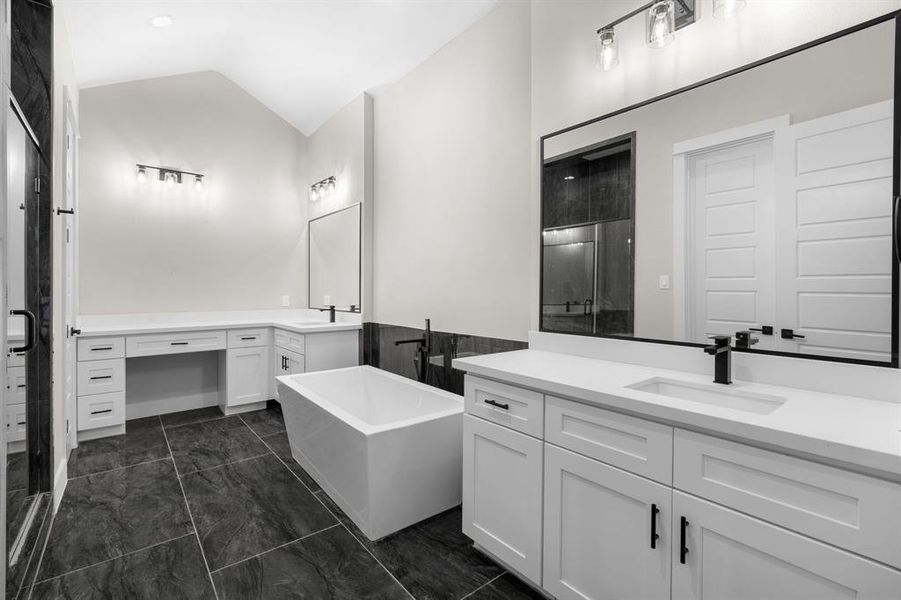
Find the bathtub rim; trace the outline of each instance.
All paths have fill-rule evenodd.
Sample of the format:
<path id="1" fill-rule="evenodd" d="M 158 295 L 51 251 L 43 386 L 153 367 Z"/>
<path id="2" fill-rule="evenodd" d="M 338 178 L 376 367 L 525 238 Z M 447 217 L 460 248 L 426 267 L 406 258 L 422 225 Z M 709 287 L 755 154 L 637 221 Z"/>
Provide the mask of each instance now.
<path id="1" fill-rule="evenodd" d="M 312 402 L 336 418 L 345 422 L 365 436 L 370 436 L 460 414 L 464 413 L 464 397 L 369 365 L 360 365 L 329 370 L 280 376 L 276 377 L 279 386 L 285 387 L 308 401 Z M 399 382 L 415 388 L 419 388 L 457 403 L 456 407 L 381 425 L 372 425 L 330 402 L 326 399 L 303 385 L 303 379 L 330 374 L 337 374 L 346 371 L 367 371 Z M 280 392 L 279 397 L 283 403 L 291 396 L 283 396 Z"/>

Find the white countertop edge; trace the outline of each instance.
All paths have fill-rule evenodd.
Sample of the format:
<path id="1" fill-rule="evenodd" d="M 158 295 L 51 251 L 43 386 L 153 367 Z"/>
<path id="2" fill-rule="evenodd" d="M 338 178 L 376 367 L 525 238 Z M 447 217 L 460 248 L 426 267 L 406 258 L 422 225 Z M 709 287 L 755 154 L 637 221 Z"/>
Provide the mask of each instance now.
<path id="1" fill-rule="evenodd" d="M 835 466 L 901 482 L 901 454 L 880 451 L 749 422 L 741 419 L 741 412 L 733 418 L 710 415 L 703 412 L 651 402 L 633 397 L 642 393 L 619 396 L 615 393 L 566 384 L 553 380 L 476 363 L 496 354 L 453 360 L 454 368 L 501 382 L 530 388 L 552 395 L 664 423 L 762 447 L 769 450 L 785 451 Z M 601 369 L 609 361 L 596 361 Z M 660 369 L 661 374 L 672 374 L 677 372 Z M 685 373 L 687 379 L 695 374 Z"/>
<path id="2" fill-rule="evenodd" d="M 327 322 L 301 325 L 268 319 L 266 320 L 251 320 L 229 321 L 197 323 L 160 323 L 136 325 L 115 325 L 88 327 L 83 327 L 78 337 L 92 337 L 133 335 L 168 332 L 182 332 L 238 329 L 260 327 L 272 327 L 302 334 L 326 333 L 359 330 L 363 328 L 361 323 L 331 323 Z"/>

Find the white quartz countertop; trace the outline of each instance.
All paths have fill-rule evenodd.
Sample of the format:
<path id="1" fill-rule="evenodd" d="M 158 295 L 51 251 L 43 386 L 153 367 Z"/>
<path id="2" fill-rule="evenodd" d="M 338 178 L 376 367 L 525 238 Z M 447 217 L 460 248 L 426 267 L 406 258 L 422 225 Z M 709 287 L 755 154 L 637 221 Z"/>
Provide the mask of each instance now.
<path id="1" fill-rule="evenodd" d="M 731 392 L 769 395 L 785 398 L 785 403 L 766 415 L 627 388 L 652 378 L 665 378 L 693 384 L 712 385 L 713 360 L 710 376 L 535 350 L 523 350 L 454 360 L 453 367 L 472 374 L 539 390 L 544 392 L 689 428 L 814 457 L 901 480 L 901 403 L 827 394 L 800 389 L 736 381 L 731 386 L 721 386 Z"/>
<path id="2" fill-rule="evenodd" d="M 362 328 L 358 314 L 338 313 L 338 322 L 328 323 L 327 313 L 321 313 L 317 310 L 294 310 L 290 311 L 225 311 L 210 313 L 152 313 L 113 315 L 83 315 L 78 317 L 78 326 L 81 330 L 80 337 L 114 336 L 156 333 L 201 331 L 258 327 L 273 327 L 298 333 L 308 334 L 357 330 Z"/>

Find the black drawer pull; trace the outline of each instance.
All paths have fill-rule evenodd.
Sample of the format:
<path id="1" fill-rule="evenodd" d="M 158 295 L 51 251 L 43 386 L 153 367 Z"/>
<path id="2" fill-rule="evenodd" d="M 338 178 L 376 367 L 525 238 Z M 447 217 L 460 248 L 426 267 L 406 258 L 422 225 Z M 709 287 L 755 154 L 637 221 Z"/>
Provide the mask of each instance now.
<path id="1" fill-rule="evenodd" d="M 240 338 L 243 341 L 254 340 L 258 338 L 255 336 L 244 336 Z"/>
<path id="2" fill-rule="evenodd" d="M 487 399 L 483 401 L 487 404 L 500 408 L 504 410 L 509 410 L 509 404 L 503 403 L 498 402 L 490 399 Z"/>
<path id="3" fill-rule="evenodd" d="M 26 384 L 21 384 L 17 385 L 17 388 L 25 388 L 26 386 Z"/>
<path id="4" fill-rule="evenodd" d="M 686 557 L 689 551 L 686 545 L 686 537 L 687 529 L 689 522 L 683 515 L 680 519 L 680 563 L 685 565 L 686 561 Z"/>
<path id="5" fill-rule="evenodd" d="M 105 376 L 96 376 L 90 377 L 90 380 L 101 380 L 112 379 L 112 375 L 107 375 Z"/>
<path id="6" fill-rule="evenodd" d="M 102 347 L 93 347 L 89 350 L 91 351 L 109 351 L 113 350 L 113 346 L 106 346 Z"/>
<path id="7" fill-rule="evenodd" d="M 170 345 L 173 346 L 180 346 L 187 345 L 190 343 L 186 341 L 182 341 L 184 342 L 171 342 Z"/>
<path id="8" fill-rule="evenodd" d="M 656 504 L 651 504 L 651 528 L 650 545 L 651 549 L 656 549 L 656 543 L 660 536 L 657 532 L 657 516 L 660 511 Z"/>
<path id="9" fill-rule="evenodd" d="M 20 421 L 22 422 L 17 422 L 18 425 L 26 425 L 26 421 Z"/>
<path id="10" fill-rule="evenodd" d="M 113 409 L 103 409 L 105 410 L 91 411 L 90 415 L 96 415 L 109 413 L 113 412 Z"/>

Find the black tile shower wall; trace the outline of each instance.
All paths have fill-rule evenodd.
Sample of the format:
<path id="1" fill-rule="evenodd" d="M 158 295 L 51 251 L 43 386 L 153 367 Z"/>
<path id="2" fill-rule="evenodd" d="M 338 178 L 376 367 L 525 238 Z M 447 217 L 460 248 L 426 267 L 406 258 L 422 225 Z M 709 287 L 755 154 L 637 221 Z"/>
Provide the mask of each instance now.
<path id="1" fill-rule="evenodd" d="M 10 7 L 11 15 L 11 90 L 23 113 L 25 118 L 35 133 L 41 148 L 42 155 L 48 160 L 52 156 L 51 151 L 52 120 L 51 115 L 52 65 L 52 6 L 49 0 L 12 0 Z"/>
<path id="2" fill-rule="evenodd" d="M 444 332 L 433 330 L 427 384 L 462 395 L 464 372 L 451 368 L 450 361 L 454 358 L 527 349 L 527 342 Z M 360 353 L 363 364 L 373 366 L 412 379 L 417 379 L 419 357 L 416 344 L 395 345 L 395 341 L 422 338 L 424 329 L 406 327 L 379 323 L 368 322 L 363 324 Z"/>

